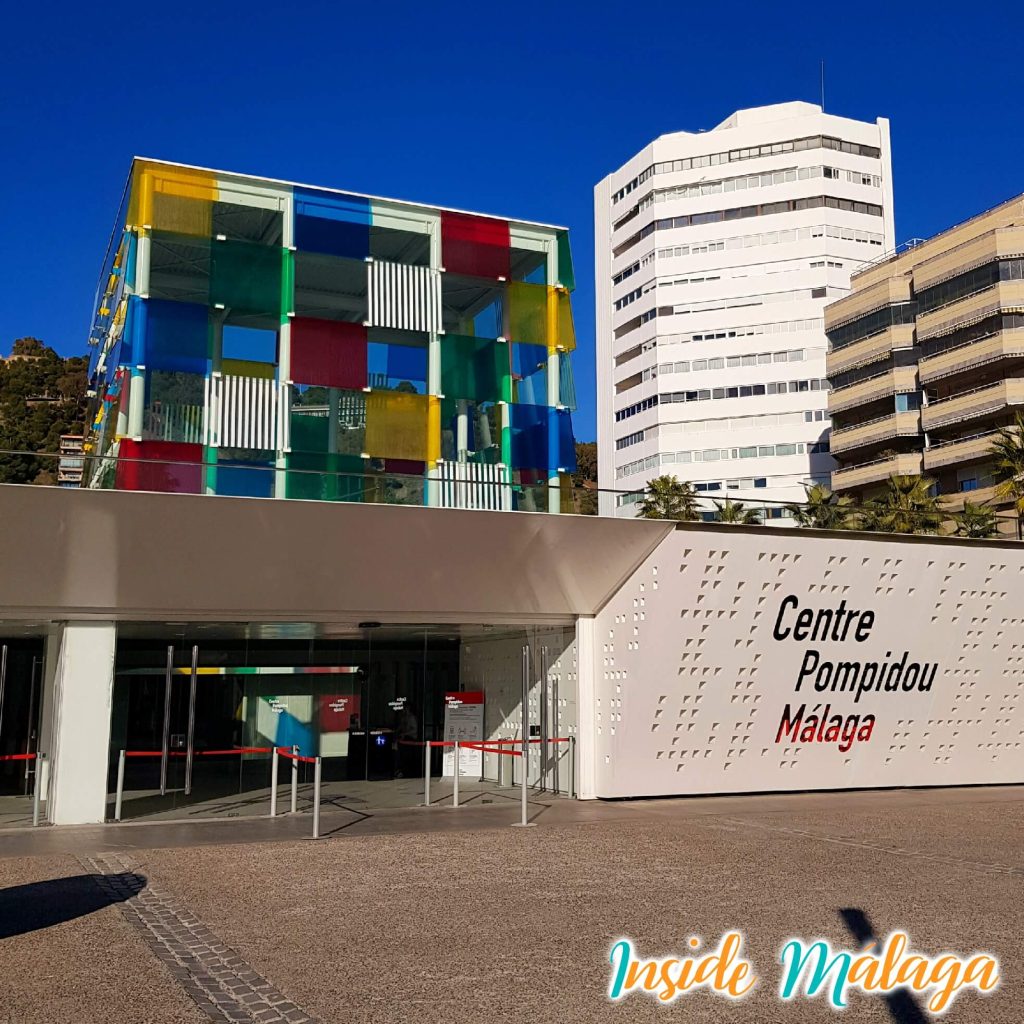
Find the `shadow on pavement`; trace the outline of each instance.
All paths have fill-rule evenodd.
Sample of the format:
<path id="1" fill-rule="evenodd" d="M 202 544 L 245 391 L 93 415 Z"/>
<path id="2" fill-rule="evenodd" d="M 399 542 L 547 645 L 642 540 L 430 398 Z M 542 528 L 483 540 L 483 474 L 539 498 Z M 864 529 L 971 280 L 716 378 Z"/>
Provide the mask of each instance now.
<path id="1" fill-rule="evenodd" d="M 884 996 L 888 1011 L 895 1024 L 924 1024 L 930 1019 L 920 1008 L 910 992 L 901 989 Z M 860 908 L 840 908 L 839 913 L 849 931 L 861 946 L 878 941 L 871 923 L 866 914 Z"/>
<path id="2" fill-rule="evenodd" d="M 106 907 L 129 899 L 145 887 L 146 877 L 133 873 L 104 876 L 104 880 L 125 894 L 117 897 L 97 883 L 100 876 L 89 874 L 60 878 L 0 889 L 0 940 L 42 929 L 93 913 Z"/>

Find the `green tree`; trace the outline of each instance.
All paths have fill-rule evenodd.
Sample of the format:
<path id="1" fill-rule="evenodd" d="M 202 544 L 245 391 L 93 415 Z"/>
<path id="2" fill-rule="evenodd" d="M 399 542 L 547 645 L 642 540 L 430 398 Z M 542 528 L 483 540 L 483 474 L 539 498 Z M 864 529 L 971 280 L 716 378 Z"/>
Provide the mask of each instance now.
<path id="1" fill-rule="evenodd" d="M 716 507 L 715 520 L 719 522 L 743 525 L 762 525 L 761 516 L 757 510 L 745 506 L 740 502 L 735 502 L 728 498 L 722 503 L 716 501 L 712 502 Z"/>
<path id="2" fill-rule="evenodd" d="M 806 502 L 787 506 L 798 526 L 837 530 L 845 530 L 851 527 L 854 501 L 848 496 L 838 496 L 823 484 L 818 483 L 805 488 Z"/>
<path id="3" fill-rule="evenodd" d="M 899 534 L 932 534 L 939 530 L 945 518 L 939 499 L 931 493 L 936 481 L 918 474 L 891 475 L 882 495 L 866 506 L 862 515 L 861 528 Z"/>
<path id="4" fill-rule="evenodd" d="M 649 481 L 644 498 L 638 504 L 638 515 L 643 518 L 662 520 L 693 521 L 699 517 L 698 500 L 691 483 L 687 481 L 679 481 L 675 476 L 663 475 Z"/>
<path id="5" fill-rule="evenodd" d="M 998 522 L 995 510 L 976 503 L 965 501 L 963 510 L 954 516 L 956 536 L 978 539 L 992 538 L 998 534 Z"/>
<path id="6" fill-rule="evenodd" d="M 577 471 L 572 475 L 573 499 L 575 514 L 588 515 L 596 515 L 598 511 L 598 489 L 597 448 L 596 442 L 577 442 L 575 446 L 577 462 Z"/>
<path id="7" fill-rule="evenodd" d="M 993 472 L 996 482 L 995 494 L 997 498 L 1011 501 L 1017 517 L 1018 536 L 1021 535 L 1024 518 L 1024 413 L 1017 411 L 1012 426 L 1000 428 L 996 439 L 990 447 L 990 454 L 993 460 Z"/>
<path id="8" fill-rule="evenodd" d="M 17 483 L 46 482 L 56 472 L 56 459 L 39 457 L 33 453 L 57 452 L 61 434 L 82 432 L 86 413 L 86 385 L 87 361 L 80 357 L 64 359 L 36 338 L 17 338 L 12 347 L 12 359 L 0 361 L 0 482 Z"/>

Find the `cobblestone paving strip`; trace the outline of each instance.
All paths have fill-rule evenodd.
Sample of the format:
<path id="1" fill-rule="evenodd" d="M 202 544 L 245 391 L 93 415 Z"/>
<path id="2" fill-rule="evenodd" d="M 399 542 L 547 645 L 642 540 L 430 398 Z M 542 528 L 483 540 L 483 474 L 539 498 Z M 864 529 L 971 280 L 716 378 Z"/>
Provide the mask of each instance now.
<path id="1" fill-rule="evenodd" d="M 151 949 L 203 1012 L 213 1021 L 248 1024 L 320 1024 L 316 1019 L 292 1002 L 225 944 L 171 895 L 151 887 L 129 859 L 121 855 L 101 854 L 79 860 L 86 869 L 97 876 L 97 884 L 120 906 L 125 917 L 141 934 Z"/>

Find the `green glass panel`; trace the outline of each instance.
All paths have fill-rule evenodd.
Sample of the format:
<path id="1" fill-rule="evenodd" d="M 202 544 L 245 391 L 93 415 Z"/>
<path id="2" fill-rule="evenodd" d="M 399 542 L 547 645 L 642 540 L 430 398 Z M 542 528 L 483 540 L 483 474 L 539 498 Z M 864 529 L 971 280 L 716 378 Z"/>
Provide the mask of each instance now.
<path id="1" fill-rule="evenodd" d="M 210 303 L 234 312 L 271 314 L 278 317 L 288 309 L 282 309 L 284 255 L 281 249 L 243 241 L 222 240 L 213 242 Z"/>
<path id="2" fill-rule="evenodd" d="M 507 391 L 510 374 L 508 344 L 485 339 L 454 335 L 444 335 L 441 344 L 441 389 L 446 398 L 462 398 L 477 401 L 498 401 L 504 399 Z"/>
<path id="3" fill-rule="evenodd" d="M 300 408 L 292 410 L 290 423 L 291 447 L 295 452 L 327 453 L 329 449 L 330 421 L 325 409 L 323 414 L 312 413 Z"/>
<path id="4" fill-rule="evenodd" d="M 571 291 L 575 289 L 575 280 L 569 240 L 568 231 L 559 231 L 557 238 L 557 251 L 559 284 Z"/>
<path id="5" fill-rule="evenodd" d="M 291 452 L 287 458 L 286 497 L 312 500 L 341 501 L 363 501 L 366 488 L 363 460 L 359 457 L 333 454 L 321 454 L 306 452 Z"/>

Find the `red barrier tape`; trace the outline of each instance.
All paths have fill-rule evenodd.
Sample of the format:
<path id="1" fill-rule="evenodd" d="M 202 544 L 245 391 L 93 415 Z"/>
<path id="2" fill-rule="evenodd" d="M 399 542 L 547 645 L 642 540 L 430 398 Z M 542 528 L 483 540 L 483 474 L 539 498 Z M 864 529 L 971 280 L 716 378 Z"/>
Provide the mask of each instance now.
<path id="1" fill-rule="evenodd" d="M 303 756 L 292 753 L 288 748 L 280 747 L 277 750 L 279 756 L 295 761 L 309 763 L 315 763 L 316 759 L 315 757 Z"/>
<path id="2" fill-rule="evenodd" d="M 0 761 L 17 761 L 34 760 L 38 756 L 34 753 L 29 753 L 26 754 L 0 755 Z"/>
<path id="3" fill-rule="evenodd" d="M 416 741 L 399 739 L 398 745 L 442 747 L 451 747 L 455 746 L 455 741 Z M 506 746 L 510 745 L 521 746 L 522 739 L 489 739 L 481 742 L 497 746 Z M 568 737 L 554 737 L 547 739 L 547 743 L 568 743 L 572 739 Z M 526 741 L 530 744 L 539 744 L 545 742 L 542 738 L 532 738 Z M 469 747 L 473 741 L 459 741 L 461 746 Z"/>
<path id="4" fill-rule="evenodd" d="M 460 748 L 470 749 L 508 756 L 522 757 L 522 750 L 511 750 L 500 747 L 493 747 L 484 743 L 464 742 L 460 742 Z"/>

